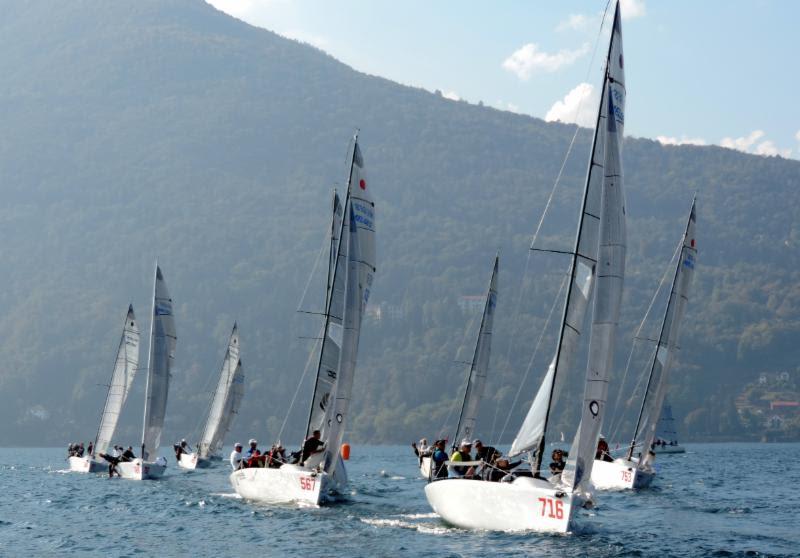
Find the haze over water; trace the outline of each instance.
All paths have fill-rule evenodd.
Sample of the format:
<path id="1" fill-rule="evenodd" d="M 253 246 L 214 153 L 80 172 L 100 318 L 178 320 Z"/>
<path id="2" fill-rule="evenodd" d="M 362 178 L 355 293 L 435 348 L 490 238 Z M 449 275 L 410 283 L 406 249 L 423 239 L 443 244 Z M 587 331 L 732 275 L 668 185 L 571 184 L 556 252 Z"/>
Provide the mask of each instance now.
<path id="1" fill-rule="evenodd" d="M 598 509 L 581 513 L 581 530 L 565 536 L 472 532 L 446 526 L 429 508 L 410 448 L 393 446 L 355 446 L 349 468 L 352 494 L 348 502 L 316 509 L 252 505 L 237 498 L 228 481 L 228 464 L 189 473 L 177 469 L 171 458 L 167 476 L 159 481 L 132 482 L 91 475 L 65 473 L 64 449 L 0 449 L 0 555 L 14 548 L 14 555 L 41 556 L 71 554 L 92 556 L 181 555 L 206 556 L 254 554 L 272 556 L 286 553 L 307 556 L 518 556 L 529 555 L 580 556 L 799 556 L 800 544 L 796 512 L 800 504 L 800 469 L 786 466 L 800 460 L 800 444 L 689 444 L 685 455 L 659 456 L 660 470 L 652 489 L 633 493 L 601 493 Z"/>

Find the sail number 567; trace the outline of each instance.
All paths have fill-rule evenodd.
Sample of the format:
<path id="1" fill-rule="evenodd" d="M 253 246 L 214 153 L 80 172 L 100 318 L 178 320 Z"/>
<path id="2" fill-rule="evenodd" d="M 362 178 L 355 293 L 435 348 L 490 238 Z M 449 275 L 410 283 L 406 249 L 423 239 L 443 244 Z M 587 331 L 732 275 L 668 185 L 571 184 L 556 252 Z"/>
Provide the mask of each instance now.
<path id="1" fill-rule="evenodd" d="M 302 490 L 314 490 L 315 483 L 315 479 L 310 477 L 300 477 L 299 482 L 300 482 L 300 486 Z"/>
<path id="2" fill-rule="evenodd" d="M 558 519 L 563 519 L 564 515 L 563 502 L 559 500 L 555 500 L 548 497 L 541 497 L 537 499 L 541 504 L 541 516 Z"/>

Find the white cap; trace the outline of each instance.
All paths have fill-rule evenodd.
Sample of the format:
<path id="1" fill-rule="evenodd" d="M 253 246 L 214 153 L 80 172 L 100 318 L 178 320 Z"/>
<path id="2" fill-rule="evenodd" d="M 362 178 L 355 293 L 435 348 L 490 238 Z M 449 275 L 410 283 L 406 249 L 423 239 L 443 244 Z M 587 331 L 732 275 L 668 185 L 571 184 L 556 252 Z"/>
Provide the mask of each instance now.
<path id="1" fill-rule="evenodd" d="M 248 443 L 251 445 L 253 444 L 257 444 L 257 440 L 255 439 L 250 439 Z"/>
<path id="2" fill-rule="evenodd" d="M 242 447 L 242 444 L 238 442 L 234 444 L 234 447 Z"/>
<path id="3" fill-rule="evenodd" d="M 470 446 L 472 445 L 471 441 L 467 438 L 466 438 L 461 441 L 461 446 Z"/>

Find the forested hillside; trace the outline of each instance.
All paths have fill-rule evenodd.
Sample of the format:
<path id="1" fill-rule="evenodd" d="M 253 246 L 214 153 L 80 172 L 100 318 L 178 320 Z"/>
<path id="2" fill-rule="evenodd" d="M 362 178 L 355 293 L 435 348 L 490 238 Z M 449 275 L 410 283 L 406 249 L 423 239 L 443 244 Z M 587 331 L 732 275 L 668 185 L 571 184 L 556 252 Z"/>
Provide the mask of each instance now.
<path id="1" fill-rule="evenodd" d="M 437 432 L 453 412 L 475 335 L 477 310 L 463 297 L 483 294 L 495 251 L 501 252 L 500 288 L 491 374 L 480 435 L 496 439 L 517 394 L 503 442 L 511 438 L 553 353 L 552 323 L 525 383 L 522 379 L 560 283 L 566 260 L 528 251 L 529 245 L 575 128 L 461 102 L 359 73 L 316 49 L 246 25 L 197 0 L 74 0 L 67 2 L 31 1 L 7 6 L 0 21 L 0 193 L 0 286 L 0 444 L 56 445 L 94 436 L 128 302 L 132 302 L 145 332 L 149 321 L 153 266 L 157 257 L 175 302 L 179 340 L 165 437 L 190 436 L 204 417 L 232 322 L 238 319 L 248 388 L 234 435 L 268 440 L 277 436 L 301 376 L 320 323 L 297 308 L 318 312 L 324 300 L 319 268 L 302 295 L 327 231 L 331 187 L 344 181 L 347 143 L 357 127 L 377 209 L 378 272 L 360 348 L 351 441 L 400 442 Z M 666 147 L 652 141 L 627 137 L 623 152 L 629 221 L 629 246 L 623 326 L 616 361 L 621 375 L 632 336 L 683 229 L 692 196 L 698 192 L 698 266 L 672 392 L 674 412 L 689 436 L 735 436 L 740 426 L 733 399 L 763 371 L 795 370 L 800 354 L 800 162 L 752 156 L 716 147 Z M 591 132 L 582 129 L 536 245 L 568 249 L 573 235 Z M 282 436 L 287 444 L 300 439 L 312 386 L 308 371 Z M 120 443 L 139 440 L 143 374 L 121 421 Z M 564 389 L 567 396 L 580 388 L 581 365 Z M 557 425 L 565 431 L 575 419 L 567 411 Z M 630 73 L 655 69 L 627 67 Z"/>

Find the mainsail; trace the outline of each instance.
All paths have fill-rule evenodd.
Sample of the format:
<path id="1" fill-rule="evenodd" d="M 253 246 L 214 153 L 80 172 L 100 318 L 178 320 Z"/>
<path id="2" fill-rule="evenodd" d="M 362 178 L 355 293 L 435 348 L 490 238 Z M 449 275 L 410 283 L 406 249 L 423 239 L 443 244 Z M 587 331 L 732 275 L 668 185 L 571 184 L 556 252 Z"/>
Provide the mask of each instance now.
<path id="1" fill-rule="evenodd" d="M 603 179 L 600 209 L 599 250 L 596 268 L 596 288 L 581 419 L 562 478 L 563 483 L 570 488 L 585 489 L 590 477 L 605 408 L 622 297 L 626 252 L 626 223 L 621 154 L 623 135 L 626 91 L 625 87 L 619 5 L 617 5 L 613 25 L 598 125 L 605 130 L 605 139 L 603 163 Z"/>
<path id="2" fill-rule="evenodd" d="M 240 364 L 240 346 L 238 328 L 234 323 L 220 373 L 218 384 L 213 397 L 206 423 L 199 445 L 199 451 L 200 457 L 206 457 L 219 453 L 223 444 L 223 438 L 228 431 L 234 414 L 238 411 L 238 402 L 234 407 L 234 392 L 237 388 L 243 391 L 243 375 Z"/>
<path id="3" fill-rule="evenodd" d="M 305 436 L 310 437 L 314 430 L 319 430 L 325 435 L 327 424 L 326 416 L 330 409 L 332 393 L 338 373 L 340 350 L 342 339 L 342 323 L 343 313 L 346 258 L 339 253 L 343 210 L 339 195 L 334 191 L 332 211 L 329 263 L 326 296 L 325 324 L 314 389 Z"/>
<path id="4" fill-rule="evenodd" d="M 665 397 L 661 413 L 657 424 L 656 433 L 656 438 L 671 443 L 678 441 L 676 428 L 675 427 L 675 421 L 670 403 Z"/>
<path id="5" fill-rule="evenodd" d="M 156 456 L 164 424 L 171 370 L 175 356 L 176 340 L 176 332 L 173 314 L 173 304 L 161 271 L 156 265 L 150 344 L 142 442 L 142 458 L 146 460 Z"/>
<path id="6" fill-rule="evenodd" d="M 126 317 L 119 345 L 115 363 L 100 424 L 94 446 L 94 454 L 106 453 L 108 447 L 113 437 L 121 411 L 131 387 L 139 363 L 139 352 L 140 332 L 132 306 L 130 304 Z"/>
<path id="7" fill-rule="evenodd" d="M 343 224 L 347 224 L 346 241 L 343 237 L 339 243 L 339 258 L 346 258 L 346 264 L 342 338 L 339 362 L 339 372 L 334 389 L 333 405 L 328 416 L 329 424 L 327 435 L 323 439 L 326 445 L 324 468 L 332 476 L 338 462 L 338 453 L 343 437 L 352 389 L 359 343 L 361 325 L 369 298 L 376 269 L 375 232 L 375 206 L 366 179 L 363 159 L 356 135 L 354 142 L 352 162 L 350 172 Z"/>
<path id="8" fill-rule="evenodd" d="M 633 439 L 628 450 L 628 458 L 630 459 L 638 442 L 642 444 L 643 453 L 650 449 L 655 437 L 655 430 L 662 410 L 670 370 L 678 344 L 680 326 L 686 309 L 689 291 L 694 273 L 697 252 L 695 238 L 696 219 L 695 202 L 693 202 L 675 272 L 668 302 L 649 376 Z"/>
<path id="9" fill-rule="evenodd" d="M 622 69 L 623 60 L 622 56 L 619 6 L 617 4 L 608 52 L 602 94 L 595 126 L 581 209 L 570 271 L 570 283 L 567 291 L 558 343 L 555 355 L 522 425 L 512 445 L 510 456 L 536 450 L 536 471 L 541 466 L 549 417 L 553 402 L 558 398 L 559 379 L 570 369 L 578 347 L 584 326 L 586 312 L 594 287 L 600 235 L 600 224 L 602 212 L 610 203 L 604 190 L 612 169 L 600 172 L 609 165 L 607 158 L 615 153 L 619 154 L 619 147 L 606 148 L 607 135 L 614 135 L 613 142 L 621 135 L 621 121 L 623 117 L 624 89 Z M 608 134 L 613 119 L 616 135 Z M 605 116 L 610 112 L 614 115 L 618 107 L 620 112 L 612 119 Z"/>
<path id="10" fill-rule="evenodd" d="M 459 444 L 461 439 L 471 439 L 475 432 L 479 404 L 483 394 L 489 364 L 494 315 L 497 299 L 497 279 L 499 264 L 499 256 L 496 256 L 485 302 L 480 327 L 472 361 L 470 366 L 468 379 L 461 411 L 453 440 L 454 445 Z"/>

